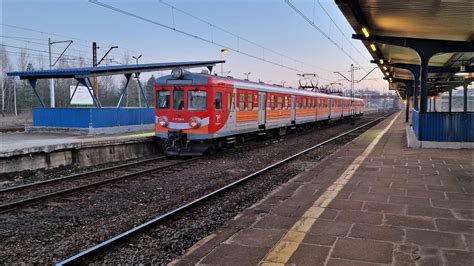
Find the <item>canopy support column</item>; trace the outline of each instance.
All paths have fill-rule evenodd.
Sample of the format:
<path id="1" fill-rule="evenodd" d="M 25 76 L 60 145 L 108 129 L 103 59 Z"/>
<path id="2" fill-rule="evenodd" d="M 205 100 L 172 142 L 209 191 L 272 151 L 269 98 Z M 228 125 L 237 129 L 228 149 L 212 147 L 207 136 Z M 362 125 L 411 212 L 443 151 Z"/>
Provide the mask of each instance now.
<path id="1" fill-rule="evenodd" d="M 449 99 L 448 104 L 449 102 L 448 111 L 450 114 L 452 111 L 452 89 L 450 89 L 449 92 Z"/>
<path id="2" fill-rule="evenodd" d="M 124 74 L 124 75 L 126 79 L 126 83 L 124 87 L 120 96 L 119 101 L 116 107 L 117 109 L 120 108 L 124 97 L 124 95 L 126 95 L 128 88 L 128 87 L 132 74 L 128 73 L 129 74 Z"/>
<path id="3" fill-rule="evenodd" d="M 141 73 L 137 73 L 135 74 L 136 76 L 138 85 L 145 102 L 148 109 L 150 107 L 148 99 L 144 91 L 143 87 L 139 78 L 139 74 Z"/>
<path id="4" fill-rule="evenodd" d="M 463 96 L 463 103 L 464 101 L 463 108 L 463 112 L 465 112 L 466 114 L 468 107 L 468 100 L 467 102 L 468 98 L 468 96 L 467 89 L 468 85 L 466 82 L 463 86 L 463 93 L 464 91 Z"/>
<path id="5" fill-rule="evenodd" d="M 78 82 L 86 87 L 90 95 L 93 100 L 94 104 L 97 108 L 101 108 L 102 107 L 99 100 L 98 99 L 94 93 L 93 94 L 91 83 L 88 77 L 87 80 L 84 78 L 76 78 L 76 79 Z"/>
<path id="6" fill-rule="evenodd" d="M 44 104 L 39 95 L 36 88 L 37 79 L 28 79 L 28 81 L 30 84 L 38 100 L 43 108 L 45 107 Z"/>

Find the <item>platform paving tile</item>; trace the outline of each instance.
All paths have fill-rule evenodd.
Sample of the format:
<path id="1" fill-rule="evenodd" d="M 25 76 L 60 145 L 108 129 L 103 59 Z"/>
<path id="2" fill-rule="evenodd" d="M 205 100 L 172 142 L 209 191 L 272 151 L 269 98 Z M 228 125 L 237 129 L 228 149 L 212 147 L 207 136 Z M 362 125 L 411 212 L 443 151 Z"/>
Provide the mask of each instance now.
<path id="1" fill-rule="evenodd" d="M 287 241 L 298 241 L 286 265 L 473 265 L 473 242 L 474 196 L 472 184 L 473 158 L 471 150 L 410 149 L 406 147 L 405 125 L 403 113 L 382 138 L 351 178 L 303 235 Z M 358 156 L 373 139 L 374 134 L 364 134 L 317 164 L 314 168 L 295 177 L 259 203 L 244 211 L 242 215 L 228 223 L 228 231 L 223 231 L 204 243 L 199 245 L 177 262 L 188 264 L 258 265 L 319 196 L 345 171 L 347 166 Z M 388 119 L 376 127 L 380 129 L 389 123 Z"/>
<path id="2" fill-rule="evenodd" d="M 198 264 L 204 265 L 208 264 L 217 265 L 257 265 L 262 259 L 266 254 L 269 248 L 261 247 L 251 247 L 232 244 L 233 245 L 225 244 L 221 244 L 209 254 L 202 259 Z"/>
<path id="3" fill-rule="evenodd" d="M 443 254 L 447 261 L 447 264 L 450 265 L 456 266 L 473 265 L 474 258 L 474 254 L 473 252 L 469 252 L 457 250 L 445 250 L 444 249 Z"/>
<path id="4" fill-rule="evenodd" d="M 338 221 L 349 223 L 364 223 L 368 224 L 381 225 L 382 223 L 383 218 L 383 214 L 379 213 L 364 212 L 360 211 L 354 211 L 344 210 L 339 213 L 335 220 Z"/>
<path id="5" fill-rule="evenodd" d="M 406 205 L 392 204 L 381 203 L 373 202 L 364 202 L 364 204 L 362 208 L 363 211 L 376 212 L 387 213 L 403 215 L 406 213 Z"/>
<path id="6" fill-rule="evenodd" d="M 281 238 L 286 231 L 277 229 L 259 229 L 249 228 L 238 232 L 225 242 L 227 244 L 234 244 L 243 246 L 260 247 L 266 247 L 270 248 Z"/>
<path id="7" fill-rule="evenodd" d="M 383 226 L 377 226 L 366 224 L 354 224 L 351 230 L 350 229 L 349 237 L 365 239 L 379 240 L 383 241 L 394 242 L 402 242 L 405 234 L 403 229 L 401 227 Z"/>
<path id="8" fill-rule="evenodd" d="M 466 246 L 464 239 L 461 234 L 450 233 L 444 232 L 427 230 L 411 229 L 406 229 L 406 243 L 412 243 L 424 246 L 445 248 L 449 248 L 465 250 Z"/>
<path id="9" fill-rule="evenodd" d="M 298 248 L 290 258 L 287 264 L 292 265 L 323 265 L 330 251 L 330 247 L 321 246 L 315 245 L 304 244 L 300 244 Z"/>
<path id="10" fill-rule="evenodd" d="M 450 218 L 454 218 L 453 214 L 450 210 L 446 209 L 436 208 L 421 206 L 408 206 L 408 208 L 407 215 L 412 216 L 420 216 L 431 217 Z"/>
<path id="11" fill-rule="evenodd" d="M 468 233 L 474 233 L 474 221 L 467 221 L 452 219 L 436 219 L 436 223 L 438 230 L 443 231 L 451 232 Z"/>
<path id="12" fill-rule="evenodd" d="M 364 239 L 338 238 L 336 241 L 334 248 L 331 254 L 331 258 L 338 258 L 363 261 L 377 263 L 392 263 L 393 244 L 388 242 L 376 241 Z"/>

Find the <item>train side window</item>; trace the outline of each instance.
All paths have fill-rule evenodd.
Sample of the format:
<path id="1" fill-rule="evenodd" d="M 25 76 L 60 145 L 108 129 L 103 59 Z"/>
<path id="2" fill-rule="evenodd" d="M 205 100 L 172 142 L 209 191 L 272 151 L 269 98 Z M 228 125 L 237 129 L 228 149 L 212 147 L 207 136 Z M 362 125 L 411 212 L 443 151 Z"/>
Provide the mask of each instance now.
<path id="1" fill-rule="evenodd" d="M 159 90 L 161 91 L 157 91 L 157 96 L 156 94 L 157 101 L 156 105 L 157 109 L 169 109 L 170 107 L 170 91 L 168 90 Z"/>
<path id="2" fill-rule="evenodd" d="M 220 92 L 216 92 L 215 97 L 214 103 L 216 111 L 217 110 L 222 110 L 222 93 Z"/>
<path id="3" fill-rule="evenodd" d="M 176 110 L 184 110 L 185 106 L 184 105 L 184 91 L 182 90 L 175 89 L 173 92 L 173 109 Z"/>
<path id="4" fill-rule="evenodd" d="M 284 107 L 286 109 L 288 109 L 289 105 L 288 98 L 288 96 L 285 96 Z"/>
<path id="5" fill-rule="evenodd" d="M 277 99 L 277 105 L 278 109 L 281 109 L 279 110 L 283 109 L 283 99 L 280 95 Z"/>
<path id="6" fill-rule="evenodd" d="M 270 103 L 272 111 L 274 108 L 275 110 L 275 97 L 273 94 L 271 97 L 271 103 Z"/>
<path id="7" fill-rule="evenodd" d="M 245 95 L 244 93 L 240 93 L 239 96 L 239 110 L 241 111 L 245 109 Z"/>
<path id="8" fill-rule="evenodd" d="M 248 94 L 247 97 L 247 104 L 248 110 L 253 110 L 253 96 L 252 94 Z"/>

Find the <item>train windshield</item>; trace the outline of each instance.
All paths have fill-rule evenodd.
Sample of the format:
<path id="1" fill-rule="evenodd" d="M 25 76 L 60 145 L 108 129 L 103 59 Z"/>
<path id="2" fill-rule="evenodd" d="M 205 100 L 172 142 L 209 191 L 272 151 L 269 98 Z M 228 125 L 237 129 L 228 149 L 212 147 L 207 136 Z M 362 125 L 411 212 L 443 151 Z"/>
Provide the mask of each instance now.
<path id="1" fill-rule="evenodd" d="M 188 91 L 188 110 L 206 110 L 207 108 L 207 92 L 205 91 Z"/>
<path id="2" fill-rule="evenodd" d="M 173 92 L 173 109 L 176 110 L 184 110 L 184 90 L 175 89 Z"/>
<path id="3" fill-rule="evenodd" d="M 161 91 L 157 91 L 157 108 L 160 109 L 169 109 L 170 107 L 170 91 L 168 90 L 159 90 Z"/>

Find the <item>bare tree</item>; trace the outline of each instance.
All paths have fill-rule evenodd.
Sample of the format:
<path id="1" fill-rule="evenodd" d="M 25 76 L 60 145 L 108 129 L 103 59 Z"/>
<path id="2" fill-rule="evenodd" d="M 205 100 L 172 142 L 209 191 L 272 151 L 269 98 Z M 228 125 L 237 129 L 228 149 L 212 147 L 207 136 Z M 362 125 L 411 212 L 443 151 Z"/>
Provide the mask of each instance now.
<path id="1" fill-rule="evenodd" d="M 7 53 L 6 49 L 2 46 L 0 46 L 0 93 L 2 94 L 1 99 L 2 104 L 1 109 L 3 117 L 5 114 L 5 98 L 7 87 L 8 79 L 6 75 L 6 72 L 10 70 L 11 67 L 9 59 Z"/>

